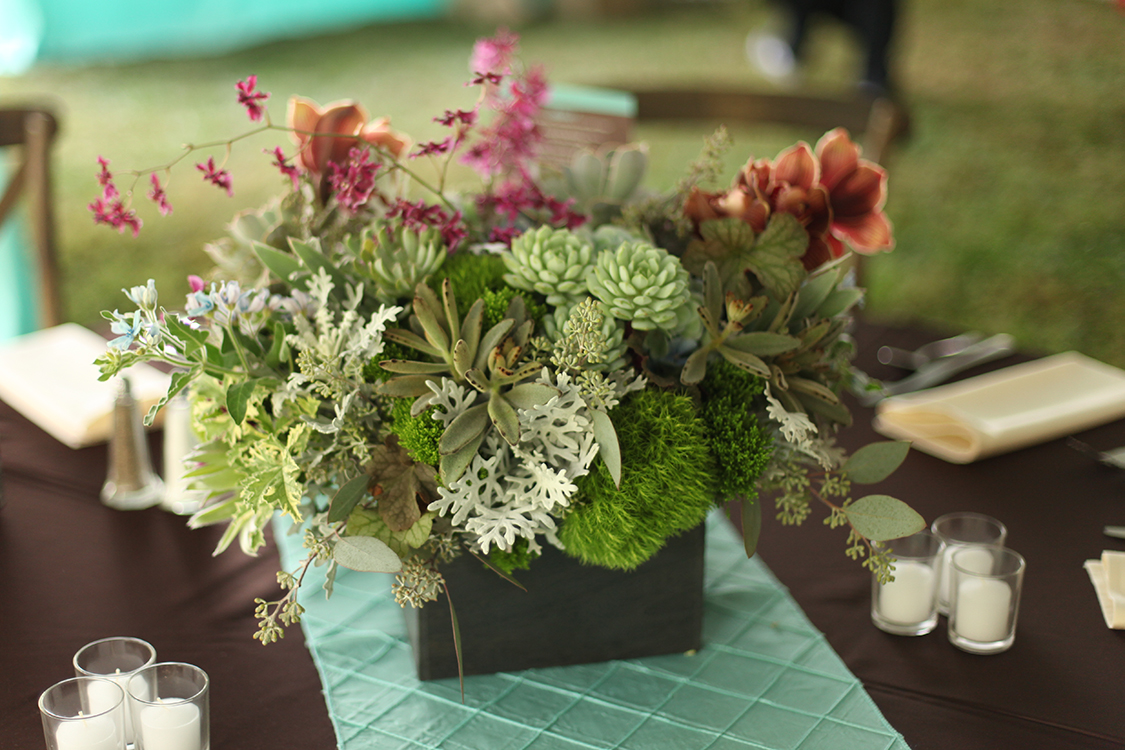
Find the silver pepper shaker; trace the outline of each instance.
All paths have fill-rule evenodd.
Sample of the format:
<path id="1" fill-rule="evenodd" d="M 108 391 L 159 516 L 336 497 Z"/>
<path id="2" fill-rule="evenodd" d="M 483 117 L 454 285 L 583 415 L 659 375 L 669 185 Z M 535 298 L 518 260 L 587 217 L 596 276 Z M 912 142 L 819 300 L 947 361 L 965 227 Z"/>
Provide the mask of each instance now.
<path id="1" fill-rule="evenodd" d="M 164 493 L 164 484 L 153 470 L 150 452 L 141 420 L 138 404 L 133 397 L 129 380 L 122 376 L 118 394 L 114 404 L 113 428 L 108 447 L 108 467 L 107 478 L 100 495 L 103 504 L 119 510 L 133 510 L 146 508 L 157 504 L 162 500 Z"/>

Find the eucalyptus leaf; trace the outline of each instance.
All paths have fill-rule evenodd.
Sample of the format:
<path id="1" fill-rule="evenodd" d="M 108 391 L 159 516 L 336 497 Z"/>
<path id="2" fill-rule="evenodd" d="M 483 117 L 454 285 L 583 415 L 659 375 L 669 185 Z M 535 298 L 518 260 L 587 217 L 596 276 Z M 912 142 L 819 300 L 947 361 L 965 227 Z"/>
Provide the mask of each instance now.
<path id="1" fill-rule="evenodd" d="M 757 498 L 743 498 L 741 502 L 741 517 L 742 533 L 746 555 L 749 559 L 755 554 L 760 536 L 762 521 L 761 504 Z"/>
<path id="2" fill-rule="evenodd" d="M 378 539 L 369 536 L 341 537 L 333 547 L 333 558 L 340 566 L 360 572 L 376 572 L 393 573 L 402 570 L 402 563 L 400 559 L 388 545 Z"/>
<path id="3" fill-rule="evenodd" d="M 370 477 L 366 474 L 361 474 L 345 483 L 335 494 L 330 503 L 328 517 L 329 523 L 338 523 L 346 519 L 360 500 L 367 492 L 370 481 Z"/>
<path id="4" fill-rule="evenodd" d="M 845 463 L 841 470 L 845 473 L 850 481 L 860 484 L 873 484 L 883 481 L 900 466 L 905 459 L 911 444 L 907 441 L 881 441 L 866 445 L 853 453 Z"/>
<path id="5" fill-rule="evenodd" d="M 901 500 L 885 495 L 868 495 L 843 508 L 843 512 L 857 532 L 871 541 L 886 541 L 911 535 L 925 528 L 926 524 L 922 516 Z"/>
<path id="6" fill-rule="evenodd" d="M 622 462 L 619 442 L 614 425 L 607 412 L 598 409 L 590 409 L 593 434 L 599 446 L 599 454 L 608 469 L 616 487 L 620 488 L 622 467 Z"/>

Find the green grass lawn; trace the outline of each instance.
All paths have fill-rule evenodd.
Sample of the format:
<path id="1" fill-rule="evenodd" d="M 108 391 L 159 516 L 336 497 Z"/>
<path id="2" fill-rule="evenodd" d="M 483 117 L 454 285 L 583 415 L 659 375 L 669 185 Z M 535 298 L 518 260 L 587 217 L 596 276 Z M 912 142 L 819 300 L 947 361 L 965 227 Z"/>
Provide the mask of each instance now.
<path id="1" fill-rule="evenodd" d="M 1074 349 L 1125 367 L 1125 54 L 1125 16 L 1106 0 L 1001 0 L 916 0 L 906 3 L 898 43 L 903 97 L 913 113 L 913 135 L 892 154 L 888 213 L 896 225 L 897 250 L 868 262 L 869 316 L 1013 333 L 1024 346 L 1050 351 Z M 186 276 L 209 266 L 202 245 L 218 237 L 234 212 L 259 205 L 282 186 L 261 149 L 289 143 L 283 133 L 267 133 L 236 144 L 229 165 L 234 177 L 234 199 L 200 181 L 189 159 L 174 170 L 169 195 L 176 212 L 164 219 L 143 198 L 138 201 L 145 228 L 137 239 L 93 225 L 86 205 L 97 195 L 95 157 L 104 155 L 116 170 L 156 166 L 174 157 L 180 144 L 226 138 L 252 127 L 234 98 L 234 81 L 256 72 L 262 89 L 273 92 L 272 113 L 282 122 L 287 95 L 295 92 L 323 102 L 353 97 L 419 141 L 438 135 L 432 116 L 470 103 L 474 93 L 463 86 L 472 42 L 492 29 L 453 21 L 379 25 L 340 35 L 274 44 L 221 57 L 82 68 L 45 65 L 20 78 L 0 78 L 0 101 L 44 97 L 60 107 L 64 129 L 56 161 L 56 187 L 67 318 L 95 326 L 99 309 L 128 306 L 119 289 L 155 278 L 170 305 L 187 289 Z M 669 83 L 770 87 L 744 63 L 744 35 L 771 17 L 765 4 L 696 2 L 662 6 L 647 13 L 592 22 L 539 22 L 520 29 L 524 60 L 544 62 L 553 81 L 609 85 Z M 703 125 L 643 126 L 637 132 L 653 149 L 649 187 L 670 187 L 711 128 Z M 816 31 L 806 84 L 817 91 L 846 92 L 858 57 L 846 32 L 827 25 Z M 750 155 L 771 156 L 798 136 L 812 140 L 820 134 L 737 129 L 728 167 L 732 174 Z"/>

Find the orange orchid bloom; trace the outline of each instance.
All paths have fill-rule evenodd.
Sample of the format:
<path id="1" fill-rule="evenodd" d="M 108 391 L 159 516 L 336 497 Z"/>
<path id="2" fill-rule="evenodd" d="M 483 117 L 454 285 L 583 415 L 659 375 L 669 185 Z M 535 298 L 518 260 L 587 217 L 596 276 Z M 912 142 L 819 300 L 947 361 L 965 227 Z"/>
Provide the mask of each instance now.
<path id="1" fill-rule="evenodd" d="M 390 129 L 389 118 L 382 118 L 369 122 L 369 115 L 362 105 L 350 100 L 337 101 L 322 107 L 312 100 L 294 95 L 288 102 L 287 124 L 291 129 L 291 135 L 298 147 L 297 163 L 301 168 L 318 175 L 326 173 L 330 163 L 343 163 L 359 139 L 385 150 L 397 159 L 403 157 L 410 145 L 409 138 Z M 331 135 L 312 135 L 322 133 Z"/>
<path id="2" fill-rule="evenodd" d="M 846 241 L 857 253 L 866 254 L 892 250 L 894 246 L 893 227 L 882 209 L 885 203 L 887 175 L 883 167 L 860 157 L 860 147 L 851 141 L 845 128 L 836 128 L 823 136 L 816 145 L 816 154 L 821 164 L 820 183 L 828 192 L 832 209 L 832 220 L 829 230 L 829 241 L 836 244 Z"/>

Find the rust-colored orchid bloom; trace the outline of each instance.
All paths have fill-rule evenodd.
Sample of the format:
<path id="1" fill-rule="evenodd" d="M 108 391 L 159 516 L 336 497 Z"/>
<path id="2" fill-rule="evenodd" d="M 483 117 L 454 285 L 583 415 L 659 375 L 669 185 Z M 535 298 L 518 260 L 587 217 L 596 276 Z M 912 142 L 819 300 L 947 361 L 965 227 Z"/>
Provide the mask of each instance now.
<path id="1" fill-rule="evenodd" d="M 845 253 L 844 241 L 858 252 L 867 254 L 892 248 L 891 227 L 882 209 L 885 198 L 886 173 L 880 166 L 859 158 L 859 148 L 850 139 L 845 129 L 839 128 L 828 133 L 818 142 L 815 152 L 803 141 L 781 152 L 773 163 L 769 159 L 750 160 L 737 176 L 731 188 L 724 193 L 707 193 L 694 188 L 685 205 L 685 214 L 697 225 L 711 219 L 733 217 L 746 222 L 757 234 L 764 230 L 771 215 L 776 212 L 790 213 L 798 219 L 809 235 L 809 246 L 802 258 L 803 265 L 810 271 Z"/>
<path id="2" fill-rule="evenodd" d="M 860 147 L 851 141 L 845 128 L 836 128 L 823 136 L 816 145 L 816 154 L 821 164 L 820 183 L 828 192 L 832 210 L 829 241 L 838 244 L 843 240 L 858 253 L 867 254 L 892 250 L 894 246 L 892 225 L 883 211 L 886 195 L 887 173 L 880 165 L 860 158 Z"/>
<path id="3" fill-rule="evenodd" d="M 297 162 L 300 167 L 317 175 L 326 174 L 330 163 L 341 164 L 345 162 L 351 149 L 357 145 L 357 139 L 367 142 L 388 152 L 397 159 L 404 155 L 411 143 L 407 137 L 390 129 L 388 117 L 369 122 L 369 115 L 362 105 L 350 100 L 335 102 L 322 107 L 310 99 L 294 96 L 289 100 L 287 121 L 292 137 L 298 146 Z M 322 136 L 313 133 L 331 134 Z"/>

